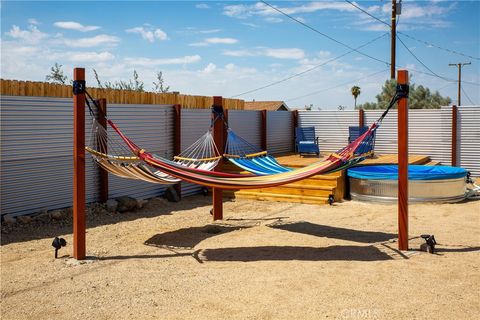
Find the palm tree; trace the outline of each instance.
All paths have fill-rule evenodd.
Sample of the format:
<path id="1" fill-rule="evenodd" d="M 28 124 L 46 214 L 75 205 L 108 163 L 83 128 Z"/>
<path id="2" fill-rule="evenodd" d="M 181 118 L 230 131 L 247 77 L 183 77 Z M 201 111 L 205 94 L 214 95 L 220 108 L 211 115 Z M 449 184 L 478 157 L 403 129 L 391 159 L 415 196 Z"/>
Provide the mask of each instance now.
<path id="1" fill-rule="evenodd" d="M 355 110 L 356 108 L 357 97 L 360 95 L 361 91 L 361 90 L 359 86 L 354 86 L 351 88 L 351 92 L 354 97 L 355 103 Z"/>

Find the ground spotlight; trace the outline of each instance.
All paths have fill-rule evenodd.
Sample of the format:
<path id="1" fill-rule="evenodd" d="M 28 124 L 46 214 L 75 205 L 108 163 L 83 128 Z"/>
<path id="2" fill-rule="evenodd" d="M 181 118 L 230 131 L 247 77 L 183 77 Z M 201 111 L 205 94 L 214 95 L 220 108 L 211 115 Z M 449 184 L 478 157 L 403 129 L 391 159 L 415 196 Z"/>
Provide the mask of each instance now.
<path id="1" fill-rule="evenodd" d="M 52 245 L 55 249 L 55 258 L 59 257 L 58 256 L 58 251 L 61 247 L 65 247 L 67 243 L 65 239 L 63 238 L 61 238 L 55 237 L 52 243 Z"/>

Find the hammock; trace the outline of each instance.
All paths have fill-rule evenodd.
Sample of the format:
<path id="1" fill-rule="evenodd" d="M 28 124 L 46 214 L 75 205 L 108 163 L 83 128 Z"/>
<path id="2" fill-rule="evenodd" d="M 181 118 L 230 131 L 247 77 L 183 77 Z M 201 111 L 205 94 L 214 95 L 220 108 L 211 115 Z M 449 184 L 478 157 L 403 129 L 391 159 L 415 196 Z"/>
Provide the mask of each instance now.
<path id="1" fill-rule="evenodd" d="M 93 121 L 89 144 L 85 149 L 90 153 L 97 164 L 104 169 L 109 172 L 120 177 L 146 181 L 147 182 L 165 184 L 172 184 L 180 182 L 180 179 L 158 170 L 153 170 L 140 158 L 133 153 L 131 149 L 127 147 L 122 139 L 115 139 L 116 135 L 107 136 L 107 130 L 92 116 Z M 204 135 L 179 155 L 174 157 L 173 164 L 187 168 L 208 171 L 212 170 L 222 158 L 219 153 L 214 143 L 211 130 L 208 130 Z"/>
<path id="2" fill-rule="evenodd" d="M 113 128 L 135 156 L 134 161 L 140 160 L 144 163 L 160 171 L 159 175 L 163 175 L 210 187 L 226 189 L 249 189 L 265 187 L 271 187 L 290 183 L 304 179 L 317 174 L 323 174 L 345 169 L 354 165 L 373 154 L 375 139 L 375 133 L 384 118 L 397 100 L 407 94 L 397 86 L 397 93 L 392 98 L 388 107 L 376 122 L 372 124 L 366 132 L 345 147 L 336 152 L 331 154 L 324 160 L 299 169 L 275 173 L 269 175 L 235 174 L 204 170 L 194 163 L 200 163 L 204 160 L 192 158 L 181 158 L 176 160 L 188 160 L 189 166 L 179 162 L 166 159 L 140 148 L 120 131 L 120 130 L 110 119 L 106 122 Z M 273 168 L 276 162 L 270 158 L 266 158 L 266 154 L 260 155 L 245 154 L 242 160 L 265 156 L 261 161 L 257 161 L 255 170 L 261 168 L 259 171 Z M 239 158 L 231 157 L 238 162 L 246 167 L 254 160 L 238 161 Z M 138 177 L 138 172 L 134 170 L 126 170 L 134 177 Z M 140 162 L 136 167 L 143 172 L 147 172 Z M 220 161 L 215 157 L 209 157 L 207 161 Z M 281 170 L 282 166 L 278 165 L 277 170 Z M 150 179 L 151 174 L 147 173 Z"/>
<path id="3" fill-rule="evenodd" d="M 328 173 L 338 170 L 343 170 L 357 163 L 372 154 L 376 129 L 378 128 L 379 121 L 375 122 L 366 132 L 354 141 L 336 153 L 333 153 L 323 160 L 302 168 L 285 172 L 261 176 L 212 172 L 196 169 L 186 168 L 173 162 L 154 155 L 138 147 L 128 138 L 121 132 L 119 128 L 109 121 L 109 123 L 122 138 L 131 150 L 142 160 L 150 166 L 177 178 L 190 182 L 206 186 L 227 189 L 248 189 L 264 187 L 271 187 L 290 183 L 307 178 L 314 175 Z"/>
<path id="4" fill-rule="evenodd" d="M 278 163 L 275 158 L 268 154 L 267 151 L 262 151 L 258 148 L 236 134 L 228 127 L 227 132 L 226 153 L 223 155 L 232 163 L 242 169 L 258 175 L 268 175 L 291 171 L 292 169 L 283 166 Z"/>

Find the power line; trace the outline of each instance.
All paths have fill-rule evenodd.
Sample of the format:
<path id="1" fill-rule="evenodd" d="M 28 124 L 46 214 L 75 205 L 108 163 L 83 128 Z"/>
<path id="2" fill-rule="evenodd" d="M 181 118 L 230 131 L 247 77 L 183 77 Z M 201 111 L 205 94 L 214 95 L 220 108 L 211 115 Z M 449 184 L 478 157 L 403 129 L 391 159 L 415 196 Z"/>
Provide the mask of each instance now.
<path id="1" fill-rule="evenodd" d="M 439 77 L 433 74 L 415 69 L 406 67 L 407 66 L 402 66 L 404 67 L 397 67 L 397 71 L 399 69 L 405 69 L 410 71 L 415 72 L 433 77 L 438 78 L 439 78 Z M 458 83 L 458 80 L 453 79 L 451 78 L 443 77 L 442 79 L 441 77 L 440 79 L 454 83 Z M 473 82 L 469 81 L 462 81 L 462 83 L 465 83 L 473 85 L 480 86 L 480 83 Z"/>
<path id="2" fill-rule="evenodd" d="M 292 20 L 311 30 L 320 35 L 332 41 L 360 54 L 376 61 L 389 65 L 391 64 L 387 62 L 367 54 L 362 52 L 355 48 L 351 47 L 351 46 L 336 39 L 301 21 L 292 16 L 273 6 L 266 2 L 267 1 L 262 0 L 261 2 L 278 12 Z"/>
<path id="3" fill-rule="evenodd" d="M 390 33 L 386 33 L 356 48 L 354 48 L 340 41 L 335 39 L 297 19 L 290 15 L 262 0 L 261 2 L 290 19 L 315 32 L 337 43 L 350 49 L 350 51 L 329 60 L 304 71 L 295 74 L 260 87 L 253 89 L 231 96 L 231 98 L 237 97 L 254 92 L 279 84 L 314 70 L 329 63 L 339 59 L 344 56 L 353 52 L 356 52 L 373 60 L 384 63 L 390 67 L 390 63 L 361 52 L 360 49 Z M 409 52 L 427 69 L 432 73 L 423 72 L 418 70 L 411 69 L 409 70 L 439 78 L 443 80 L 457 82 L 457 80 L 446 78 L 435 73 L 416 57 L 401 40 L 400 40 Z M 358 9 L 367 14 L 376 20 L 380 21 L 390 27 L 387 23 L 369 13 L 355 5 L 351 1 L 346 1 Z M 465 81 L 463 82 L 475 85 L 480 85 L 479 83 Z"/>
<path id="4" fill-rule="evenodd" d="M 413 57 L 429 71 L 432 73 L 430 73 L 422 72 L 418 70 L 414 70 L 414 71 L 435 77 L 441 79 L 445 81 L 455 82 L 459 82 L 459 80 L 448 78 L 444 76 L 439 75 L 432 70 L 419 59 L 406 45 L 401 39 L 399 36 L 398 38 L 402 44 Z M 466 83 L 479 86 L 480 84 L 480 83 L 472 82 L 468 81 L 464 81 L 464 83 Z"/>
<path id="5" fill-rule="evenodd" d="M 466 92 L 463 87 L 461 89 L 464 94 L 467 98 L 471 104 L 471 105 L 475 105 Z"/>
<path id="6" fill-rule="evenodd" d="M 450 53 L 459 55 L 473 59 L 478 60 L 480 60 L 480 58 L 478 57 L 474 57 L 470 55 L 454 50 L 442 47 L 429 42 L 424 40 L 419 39 L 400 31 L 397 31 L 397 34 L 401 34 L 411 39 L 421 43 L 427 46 L 435 47 L 436 48 Z M 391 28 L 391 27 L 388 23 L 373 15 L 364 9 L 352 2 L 348 0 L 344 1 L 348 3 L 373 19 Z"/>
<path id="7" fill-rule="evenodd" d="M 444 77 L 440 76 L 437 74 L 422 62 L 406 45 L 401 39 L 400 37 L 397 37 L 398 39 L 408 52 L 421 64 L 429 71 L 434 75 L 437 77 L 444 79 Z"/>
<path id="8" fill-rule="evenodd" d="M 279 80 L 260 87 L 243 92 L 232 96 L 229 98 L 233 98 L 237 97 L 254 92 L 273 86 L 289 80 L 296 77 L 303 75 L 329 63 L 339 59 L 355 51 L 356 50 L 350 50 L 338 56 L 317 65 L 304 71 L 300 72 Z M 387 35 L 389 34 L 387 33 L 373 39 L 362 45 L 356 48 L 356 49 L 360 49 L 374 42 Z"/>
<path id="9" fill-rule="evenodd" d="M 391 27 L 392 26 L 388 23 L 375 16 L 371 14 L 367 11 L 362 8 L 354 3 L 348 0 L 345 0 L 345 2 L 349 3 L 349 4 L 366 14 L 372 18 L 389 27 L 390 29 Z"/>
<path id="10" fill-rule="evenodd" d="M 451 84 L 455 84 L 455 82 L 448 82 L 448 83 L 439 88 L 435 90 L 435 92 L 439 92 L 441 90 L 445 89 L 447 87 L 453 85 Z"/>
<path id="11" fill-rule="evenodd" d="M 435 47 L 436 48 L 450 53 L 455 54 L 473 59 L 478 60 L 480 60 L 480 58 L 478 57 L 476 57 L 457 51 L 446 48 L 444 48 L 426 41 L 425 40 L 421 40 L 414 37 L 403 32 L 398 31 L 397 33 L 399 33 L 411 39 L 426 45 L 427 46 Z"/>
<path id="12" fill-rule="evenodd" d="M 284 100 L 287 101 L 292 101 L 311 96 L 319 93 L 338 88 L 339 87 L 349 84 L 354 83 L 361 80 L 369 78 L 389 70 L 390 69 L 384 69 L 376 72 L 363 77 L 346 82 L 330 87 L 319 90 L 300 96 Z"/>

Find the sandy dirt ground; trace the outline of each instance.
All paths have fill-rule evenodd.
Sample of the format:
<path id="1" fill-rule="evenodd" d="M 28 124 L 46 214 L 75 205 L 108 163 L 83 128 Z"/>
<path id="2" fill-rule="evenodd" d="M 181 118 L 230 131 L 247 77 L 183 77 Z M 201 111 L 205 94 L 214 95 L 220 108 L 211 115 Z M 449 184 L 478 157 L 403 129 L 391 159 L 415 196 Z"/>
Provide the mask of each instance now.
<path id="1" fill-rule="evenodd" d="M 478 319 L 480 315 L 480 201 L 451 204 L 410 205 L 410 247 L 417 250 L 423 241 L 418 235 L 425 233 L 436 234 L 438 253 L 433 255 L 415 250 L 400 252 L 396 251 L 397 205 L 369 204 L 349 201 L 329 206 L 239 200 L 225 203 L 225 220 L 216 224 L 211 222 L 209 197 L 189 197 L 176 204 L 153 200 L 141 211 L 122 214 L 101 214 L 88 217 L 87 250 L 90 258 L 81 264 L 72 258 L 72 243 L 71 225 L 67 222 L 57 222 L 40 226 L 28 224 L 2 233 L 1 260 L 1 319 L 8 319 Z M 68 245 L 60 250 L 60 259 L 53 258 L 52 238 L 57 235 L 66 238 Z"/>

